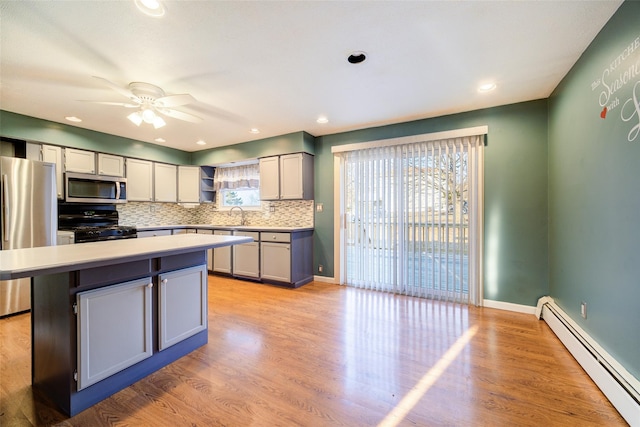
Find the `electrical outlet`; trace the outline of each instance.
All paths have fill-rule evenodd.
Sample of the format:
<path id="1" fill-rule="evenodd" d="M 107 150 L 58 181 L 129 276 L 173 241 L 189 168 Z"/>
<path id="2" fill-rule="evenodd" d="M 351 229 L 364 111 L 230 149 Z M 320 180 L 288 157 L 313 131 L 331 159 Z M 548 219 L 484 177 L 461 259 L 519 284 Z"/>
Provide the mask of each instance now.
<path id="1" fill-rule="evenodd" d="M 151 213 L 155 213 L 156 211 L 156 209 L 155 204 L 154 206 L 153 204 L 149 206 L 149 212 Z"/>
<path id="2" fill-rule="evenodd" d="M 323 265 L 319 265 L 318 268 L 318 270 L 321 274 L 323 271 Z"/>
<path id="3" fill-rule="evenodd" d="M 583 301 L 581 304 L 580 309 L 581 315 L 585 320 L 587 317 L 587 303 Z"/>
<path id="4" fill-rule="evenodd" d="M 270 212 L 273 213 L 275 212 L 275 206 L 270 206 L 269 209 Z"/>
<path id="5" fill-rule="evenodd" d="M 323 212 L 323 205 L 322 203 L 318 203 L 316 206 L 316 211 L 319 212 Z"/>

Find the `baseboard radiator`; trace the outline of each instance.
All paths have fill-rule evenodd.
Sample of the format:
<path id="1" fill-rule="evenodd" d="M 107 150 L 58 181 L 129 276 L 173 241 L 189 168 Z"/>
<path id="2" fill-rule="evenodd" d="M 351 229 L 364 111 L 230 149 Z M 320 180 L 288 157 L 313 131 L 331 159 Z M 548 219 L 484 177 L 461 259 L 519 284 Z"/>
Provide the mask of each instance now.
<path id="1" fill-rule="evenodd" d="M 622 416 L 632 427 L 640 427 L 640 381 L 632 375 L 609 354 L 558 306 L 551 297 L 542 297 L 538 302 L 536 310 L 537 318 L 543 318 L 560 340 Z"/>

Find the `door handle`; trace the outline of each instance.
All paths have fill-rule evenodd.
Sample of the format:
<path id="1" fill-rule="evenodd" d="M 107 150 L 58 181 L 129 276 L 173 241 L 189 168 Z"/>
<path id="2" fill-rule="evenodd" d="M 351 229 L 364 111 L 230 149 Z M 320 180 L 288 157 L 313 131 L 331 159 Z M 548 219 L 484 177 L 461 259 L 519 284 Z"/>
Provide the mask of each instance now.
<path id="1" fill-rule="evenodd" d="M 2 177 L 3 185 L 2 184 L 3 190 L 2 188 L 4 207 L 3 224 L 4 228 L 3 233 L 5 241 L 9 241 L 9 223 L 10 225 L 9 216 L 9 198 L 8 179 L 8 175 L 3 173 Z"/>

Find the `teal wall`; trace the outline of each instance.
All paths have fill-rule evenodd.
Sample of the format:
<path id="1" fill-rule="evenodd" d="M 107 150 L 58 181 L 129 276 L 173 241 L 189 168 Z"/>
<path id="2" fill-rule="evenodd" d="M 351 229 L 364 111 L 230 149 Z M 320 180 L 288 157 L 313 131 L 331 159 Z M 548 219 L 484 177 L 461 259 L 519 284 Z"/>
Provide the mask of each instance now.
<path id="1" fill-rule="evenodd" d="M 316 139 L 315 170 L 315 201 L 324 204 L 323 212 L 316 212 L 314 247 L 314 266 L 323 265 L 326 276 L 334 276 L 333 251 L 334 239 L 333 231 L 334 225 L 333 158 L 331 146 L 486 125 L 489 130 L 485 152 L 485 298 L 530 306 L 535 305 L 539 297 L 548 294 L 547 243 L 547 104 L 545 100 L 530 102 L 423 120 L 320 137 Z"/>
<path id="2" fill-rule="evenodd" d="M 294 133 L 268 138 L 233 145 L 194 152 L 192 158 L 193 164 L 200 165 L 214 165 L 262 157 L 278 155 L 297 152 L 306 152 L 310 154 L 314 154 L 314 146 L 315 138 L 311 135 L 305 132 L 296 132 Z"/>
<path id="3" fill-rule="evenodd" d="M 0 110 L 0 135 L 6 137 L 82 149 L 143 159 L 176 164 L 191 164 L 191 153 L 108 134 L 88 130 L 81 128 L 22 115 Z"/>
<path id="4" fill-rule="evenodd" d="M 640 2 L 626 1 L 618 10 L 555 91 L 549 102 L 549 206 L 550 228 L 549 251 L 550 273 L 550 294 L 563 309 L 636 377 L 640 378 L 640 252 L 640 133 Z M 580 301 L 587 302 L 587 320 L 580 316 Z M 605 119 L 599 117 L 605 104 L 609 108 Z M 620 78 L 620 88 L 614 85 Z"/>

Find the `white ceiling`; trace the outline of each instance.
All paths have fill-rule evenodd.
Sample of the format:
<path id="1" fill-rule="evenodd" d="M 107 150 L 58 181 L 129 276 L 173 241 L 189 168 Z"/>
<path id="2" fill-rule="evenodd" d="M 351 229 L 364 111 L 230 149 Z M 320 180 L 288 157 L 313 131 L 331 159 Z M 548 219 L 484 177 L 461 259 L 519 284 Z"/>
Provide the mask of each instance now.
<path id="1" fill-rule="evenodd" d="M 623 1 L 281 1 L 165 1 L 166 15 L 155 19 L 139 12 L 132 1 L 0 1 L 0 109 L 67 124 L 65 115 L 83 118 L 80 127 L 152 143 L 160 136 L 167 141 L 161 144 L 189 152 L 301 131 L 318 136 L 548 97 Z M 204 118 L 198 125 L 166 117 L 167 126 L 157 130 L 148 124 L 137 127 L 126 119 L 131 109 L 86 101 L 128 101 L 93 76 L 103 77 L 124 87 L 131 81 L 149 82 L 162 87 L 167 94 L 191 93 L 198 102 L 177 109 Z M 355 66 L 346 61 L 352 51 L 365 51 L 369 59 Z M 499 85 L 493 93 L 477 93 L 478 84 L 492 79 Z M 329 118 L 328 124 L 315 123 L 320 114 Z M 196 140 L 206 140 L 207 146 L 195 145 Z M 261 130 L 256 136 L 248 131 L 255 127 Z"/>

